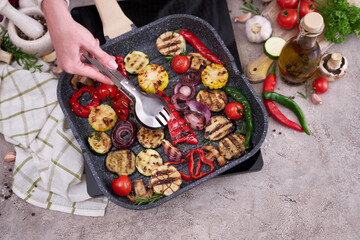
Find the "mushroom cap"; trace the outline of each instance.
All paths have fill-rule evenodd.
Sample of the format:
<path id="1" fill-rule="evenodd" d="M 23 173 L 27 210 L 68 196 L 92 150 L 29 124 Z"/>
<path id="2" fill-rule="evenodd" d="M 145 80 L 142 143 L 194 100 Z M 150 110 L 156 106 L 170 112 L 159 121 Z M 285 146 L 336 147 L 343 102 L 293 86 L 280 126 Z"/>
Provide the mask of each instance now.
<path id="1" fill-rule="evenodd" d="M 337 81 L 344 77 L 345 74 L 348 68 L 348 61 L 346 57 L 339 53 L 325 53 L 322 57 L 320 62 L 319 65 L 321 76 L 325 78 L 329 81 Z"/>

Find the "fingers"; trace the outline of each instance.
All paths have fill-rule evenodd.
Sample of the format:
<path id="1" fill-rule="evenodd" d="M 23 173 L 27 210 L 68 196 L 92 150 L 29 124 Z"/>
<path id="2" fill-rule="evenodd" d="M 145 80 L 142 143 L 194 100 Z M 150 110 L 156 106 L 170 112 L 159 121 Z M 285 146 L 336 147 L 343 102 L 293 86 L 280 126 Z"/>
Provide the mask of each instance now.
<path id="1" fill-rule="evenodd" d="M 109 85 L 113 85 L 113 83 L 110 78 L 109 78 L 100 72 L 99 71 L 95 66 L 83 63 L 83 64 L 79 70 L 78 72 L 74 73 L 79 75 L 88 77 L 92 79 Z"/>

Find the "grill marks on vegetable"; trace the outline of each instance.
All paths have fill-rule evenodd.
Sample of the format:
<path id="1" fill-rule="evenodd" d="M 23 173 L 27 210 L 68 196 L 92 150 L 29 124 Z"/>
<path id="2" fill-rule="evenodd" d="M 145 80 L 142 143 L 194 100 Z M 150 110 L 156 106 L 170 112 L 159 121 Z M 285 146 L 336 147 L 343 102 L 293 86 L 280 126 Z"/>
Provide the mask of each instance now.
<path id="1" fill-rule="evenodd" d="M 107 156 L 105 160 L 105 165 L 108 170 L 112 172 L 116 173 L 120 175 L 129 175 L 135 172 L 135 155 L 131 150 L 125 149 L 127 150 L 122 150 L 110 152 Z"/>
<path id="2" fill-rule="evenodd" d="M 169 196 L 171 194 L 179 190 L 182 182 L 181 176 L 180 174 L 174 166 L 170 165 L 163 165 L 152 171 L 150 182 L 149 184 L 152 186 L 155 193 L 164 194 L 165 196 Z"/>
<path id="3" fill-rule="evenodd" d="M 214 141 L 222 139 L 224 137 L 231 132 L 232 132 L 233 128 L 233 124 L 230 120 L 223 116 L 219 115 L 211 117 L 208 123 L 205 128 L 204 137 L 206 139 Z"/>
<path id="4" fill-rule="evenodd" d="M 161 141 L 164 139 L 165 133 L 164 135 L 164 130 L 160 129 L 155 130 L 151 130 L 144 127 L 142 127 L 138 130 L 137 134 L 137 138 L 140 144 L 145 148 L 156 148 L 161 145 Z"/>
<path id="5" fill-rule="evenodd" d="M 243 135 L 231 134 L 230 134 L 219 142 L 219 148 L 220 154 L 228 160 L 240 157 L 245 151 L 245 138 Z"/>
<path id="6" fill-rule="evenodd" d="M 228 101 L 228 100 L 227 96 L 225 92 L 220 90 L 200 90 L 197 95 L 195 100 L 209 107 L 210 111 L 214 112 L 218 112 L 222 111 L 225 107 Z"/>
<path id="7" fill-rule="evenodd" d="M 179 34 L 175 32 L 169 31 L 168 31 L 159 36 L 156 42 L 157 47 L 159 51 L 162 55 L 179 55 L 184 50 L 185 46 L 185 39 Z"/>

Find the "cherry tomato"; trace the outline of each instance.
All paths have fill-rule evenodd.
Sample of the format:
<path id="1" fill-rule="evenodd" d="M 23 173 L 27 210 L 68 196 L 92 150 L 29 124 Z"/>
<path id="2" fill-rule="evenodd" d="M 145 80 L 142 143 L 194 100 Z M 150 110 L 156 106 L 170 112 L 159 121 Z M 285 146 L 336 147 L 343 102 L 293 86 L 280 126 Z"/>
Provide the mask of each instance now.
<path id="1" fill-rule="evenodd" d="M 242 105 L 238 102 L 231 102 L 227 104 L 225 108 L 225 113 L 226 115 L 229 119 L 238 120 L 243 116 L 244 109 Z"/>
<path id="2" fill-rule="evenodd" d="M 281 27 L 288 30 L 294 28 L 297 24 L 298 18 L 297 11 L 295 10 L 288 10 L 284 9 L 279 12 L 277 19 L 277 21 L 280 26 Z"/>
<path id="3" fill-rule="evenodd" d="M 307 13 L 314 12 L 316 11 L 316 6 L 313 1 L 309 0 L 301 0 L 299 10 L 299 15 L 300 19 L 304 17 Z"/>
<path id="4" fill-rule="evenodd" d="M 190 59 L 189 61 L 188 57 L 182 55 L 178 55 L 174 57 L 171 62 L 171 65 L 173 69 L 176 73 L 183 73 L 189 68 L 190 64 Z"/>
<path id="5" fill-rule="evenodd" d="M 298 2 L 298 0 L 277 0 L 277 4 L 280 8 L 285 9 L 293 9 L 297 8 Z"/>
<path id="6" fill-rule="evenodd" d="M 120 175 L 118 178 L 112 181 L 112 188 L 115 193 L 120 196 L 126 196 L 131 193 L 132 185 L 130 178 L 128 176 L 124 175 Z"/>
<path id="7" fill-rule="evenodd" d="M 313 87 L 315 91 L 317 94 L 321 94 L 325 93 L 328 89 L 329 88 L 329 84 L 326 78 L 318 78 L 313 81 Z"/>
<path id="8" fill-rule="evenodd" d="M 103 83 L 99 85 L 98 84 L 97 89 L 98 95 L 101 100 L 107 99 L 106 98 L 106 97 L 113 98 L 115 94 L 115 92 L 117 88 L 115 85 L 111 85 L 103 84 Z"/>

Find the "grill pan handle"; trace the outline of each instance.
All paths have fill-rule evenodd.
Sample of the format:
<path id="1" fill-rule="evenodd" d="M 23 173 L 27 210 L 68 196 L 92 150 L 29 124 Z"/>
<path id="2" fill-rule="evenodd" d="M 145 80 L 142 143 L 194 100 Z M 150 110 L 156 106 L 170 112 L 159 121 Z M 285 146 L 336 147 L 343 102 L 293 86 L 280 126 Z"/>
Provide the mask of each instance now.
<path id="1" fill-rule="evenodd" d="M 127 18 L 127 17 L 123 12 L 116 0 L 94 0 L 94 1 L 102 22 L 104 35 L 111 39 L 119 36 L 133 29 L 132 28 L 133 22 Z"/>

